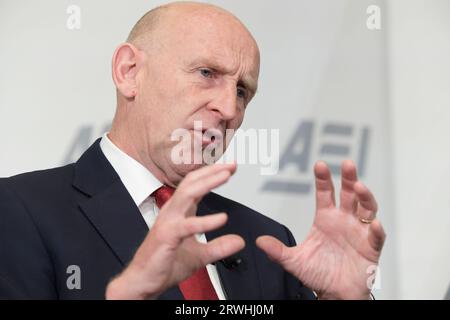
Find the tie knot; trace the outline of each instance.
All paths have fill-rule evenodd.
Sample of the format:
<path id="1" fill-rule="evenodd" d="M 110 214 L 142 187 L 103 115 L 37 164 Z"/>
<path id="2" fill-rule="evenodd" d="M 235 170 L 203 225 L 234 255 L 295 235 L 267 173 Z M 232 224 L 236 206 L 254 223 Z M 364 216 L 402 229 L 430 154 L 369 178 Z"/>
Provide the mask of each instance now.
<path id="1" fill-rule="evenodd" d="M 163 205 L 168 201 L 175 191 L 175 189 L 171 187 L 164 185 L 155 191 L 153 194 L 155 198 L 158 208 L 162 208 Z"/>

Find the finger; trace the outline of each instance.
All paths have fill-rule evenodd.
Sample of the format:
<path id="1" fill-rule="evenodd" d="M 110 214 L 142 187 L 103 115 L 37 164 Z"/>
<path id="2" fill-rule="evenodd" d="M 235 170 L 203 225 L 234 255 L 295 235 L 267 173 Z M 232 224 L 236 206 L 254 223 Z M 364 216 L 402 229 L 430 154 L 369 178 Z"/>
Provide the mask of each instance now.
<path id="1" fill-rule="evenodd" d="M 356 212 L 357 204 L 357 198 L 354 189 L 354 185 L 357 181 L 357 176 L 356 167 L 352 160 L 346 160 L 342 163 L 341 170 L 341 180 L 340 203 L 340 209 L 345 212 L 351 213 Z"/>
<path id="2" fill-rule="evenodd" d="M 377 251 L 377 252 L 381 252 L 382 249 L 386 238 L 386 235 L 384 230 L 379 220 L 375 218 L 370 224 L 368 237 L 369 243 L 373 249 Z"/>
<path id="3" fill-rule="evenodd" d="M 203 265 L 211 264 L 228 257 L 242 250 L 245 246 L 245 242 L 241 236 L 235 235 L 226 235 L 217 238 L 205 244 L 199 243 L 198 257 Z"/>
<path id="4" fill-rule="evenodd" d="M 176 191 L 172 198 L 172 202 L 171 208 L 174 212 L 178 212 L 180 215 L 184 215 L 189 207 L 196 204 L 208 193 L 213 189 L 227 182 L 231 175 L 230 171 L 223 170 L 208 176 L 206 176 L 201 180 L 188 181 Z"/>
<path id="5" fill-rule="evenodd" d="M 318 209 L 331 208 L 335 207 L 335 203 L 334 186 L 332 180 L 330 171 L 328 167 L 324 161 L 320 161 L 315 164 L 314 168 L 316 191 L 316 208 Z"/>
<path id="6" fill-rule="evenodd" d="M 353 186 L 358 202 L 357 216 L 364 219 L 368 220 L 372 220 L 375 218 L 378 207 L 377 203 L 371 191 L 362 183 L 358 180 Z"/>
<path id="7" fill-rule="evenodd" d="M 293 274 L 296 272 L 298 266 L 293 262 L 293 257 L 291 249 L 279 240 L 271 236 L 261 236 L 256 239 L 256 243 L 259 248 L 264 251 L 271 260 L 279 264 L 287 271 Z"/>
<path id="8" fill-rule="evenodd" d="M 215 164 L 210 166 L 206 166 L 194 171 L 189 173 L 183 180 L 177 190 L 181 190 L 179 192 L 192 189 L 195 185 L 201 185 L 199 186 L 205 185 L 206 179 L 222 174 L 227 173 L 230 177 L 236 170 L 236 163 L 234 162 L 230 164 Z M 206 190 L 210 186 L 205 186 Z"/>
<path id="9" fill-rule="evenodd" d="M 183 181 L 187 180 L 191 183 L 200 180 L 204 179 L 206 176 L 210 176 L 216 174 L 221 171 L 227 170 L 228 172 L 229 170 L 232 175 L 236 170 L 237 166 L 235 162 L 231 162 L 233 163 L 221 164 L 216 164 L 205 166 L 199 169 L 193 171 L 189 173 Z M 180 187 L 182 183 L 183 185 L 183 182 L 181 182 Z"/>
<path id="10" fill-rule="evenodd" d="M 190 217 L 179 222 L 179 227 L 177 231 L 177 236 L 181 239 L 192 236 L 199 233 L 205 233 L 217 229 L 225 224 L 227 220 L 227 215 L 224 213 L 219 213 L 215 214 L 211 214 L 206 216 L 198 217 Z"/>
<path id="11" fill-rule="evenodd" d="M 187 216 L 195 214 L 195 210 L 193 208 L 200 200 L 202 198 L 213 189 L 227 182 L 232 173 L 233 166 L 219 168 L 221 170 L 212 170 L 207 172 L 207 174 L 203 175 L 201 179 L 197 177 L 191 178 L 186 177 L 177 189 L 167 204 L 168 209 L 162 210 L 164 214 L 172 214 L 182 216 Z"/>
<path id="12" fill-rule="evenodd" d="M 176 218 L 167 215 L 163 216 L 159 216 L 152 230 L 149 234 L 153 237 L 153 241 L 158 241 L 158 243 L 170 245 L 173 248 L 177 248 L 184 239 L 191 237 L 199 233 L 205 233 L 216 229 L 222 226 L 226 223 L 228 216 L 224 213 L 220 213 L 199 217 L 194 216 L 185 219 L 183 218 Z"/>

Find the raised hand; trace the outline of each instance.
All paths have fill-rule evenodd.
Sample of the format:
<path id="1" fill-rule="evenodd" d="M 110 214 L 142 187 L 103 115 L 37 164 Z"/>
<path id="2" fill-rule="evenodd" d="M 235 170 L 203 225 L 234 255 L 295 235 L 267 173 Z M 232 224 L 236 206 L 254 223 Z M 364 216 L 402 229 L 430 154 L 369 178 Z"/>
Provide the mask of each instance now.
<path id="1" fill-rule="evenodd" d="M 294 275 L 308 287 L 314 290 L 320 299 L 369 299 L 373 277 L 372 273 L 378 264 L 385 238 L 385 234 L 380 223 L 375 217 L 377 210 L 377 204 L 370 190 L 358 181 L 355 166 L 352 161 L 343 161 L 341 171 L 342 175 L 341 182 L 340 204 L 337 208 L 335 201 L 334 188 L 330 171 L 324 162 L 318 162 L 314 169 L 316 185 L 316 212 L 312 228 L 304 242 L 294 247 L 287 247 L 277 239 L 269 236 L 262 236 L 257 239 L 257 245 L 268 254 L 271 259 L 281 264 L 286 270 Z"/>
<path id="2" fill-rule="evenodd" d="M 154 225 L 141 245 L 127 268 L 107 286 L 106 299 L 151 299 L 156 298 L 166 290 L 187 278 L 197 270 L 212 262 L 218 261 L 239 251 L 244 247 L 244 240 L 236 235 L 225 235 L 205 244 L 199 243 L 194 234 L 207 232 L 218 228 L 226 223 L 227 217 L 226 213 L 221 213 L 199 217 L 195 217 L 198 201 L 212 189 L 225 183 L 236 170 L 236 164 L 217 164 L 199 169 L 188 174 L 180 184 L 171 198 L 162 208 Z"/>

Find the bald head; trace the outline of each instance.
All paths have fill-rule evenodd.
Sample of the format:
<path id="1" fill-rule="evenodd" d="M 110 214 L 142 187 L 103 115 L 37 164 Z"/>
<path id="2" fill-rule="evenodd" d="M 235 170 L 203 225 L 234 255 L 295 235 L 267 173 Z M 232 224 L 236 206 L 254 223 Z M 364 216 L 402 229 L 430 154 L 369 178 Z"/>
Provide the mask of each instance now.
<path id="1" fill-rule="evenodd" d="M 203 18 L 211 21 L 198 27 L 207 28 L 209 23 L 221 23 L 225 22 L 230 25 L 232 24 L 237 27 L 253 41 L 257 48 L 256 42 L 251 34 L 240 20 L 231 13 L 220 7 L 210 4 L 184 1 L 186 2 L 174 2 L 157 7 L 149 11 L 139 19 L 130 32 L 126 41 L 142 49 L 148 49 L 164 39 L 162 35 L 163 31 L 172 32 L 174 27 L 186 24 L 189 20 L 193 21 Z"/>

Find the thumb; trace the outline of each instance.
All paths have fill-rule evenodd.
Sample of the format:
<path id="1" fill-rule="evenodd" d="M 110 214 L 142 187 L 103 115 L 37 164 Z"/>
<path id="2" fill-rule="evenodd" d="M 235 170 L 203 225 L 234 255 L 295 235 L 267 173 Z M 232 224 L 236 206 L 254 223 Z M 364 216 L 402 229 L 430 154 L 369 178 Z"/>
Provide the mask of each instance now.
<path id="1" fill-rule="evenodd" d="M 299 270 L 301 262 L 301 251 L 298 246 L 296 247 L 289 247 L 277 239 L 271 236 L 261 236 L 256 239 L 256 243 L 258 247 L 266 253 L 271 260 L 277 263 L 283 267 L 286 271 L 299 278 Z"/>
<path id="2" fill-rule="evenodd" d="M 266 253 L 271 260 L 282 265 L 287 259 L 288 254 L 287 253 L 288 247 L 284 245 L 281 241 L 271 236 L 261 236 L 256 239 L 256 243 L 258 247 Z"/>

